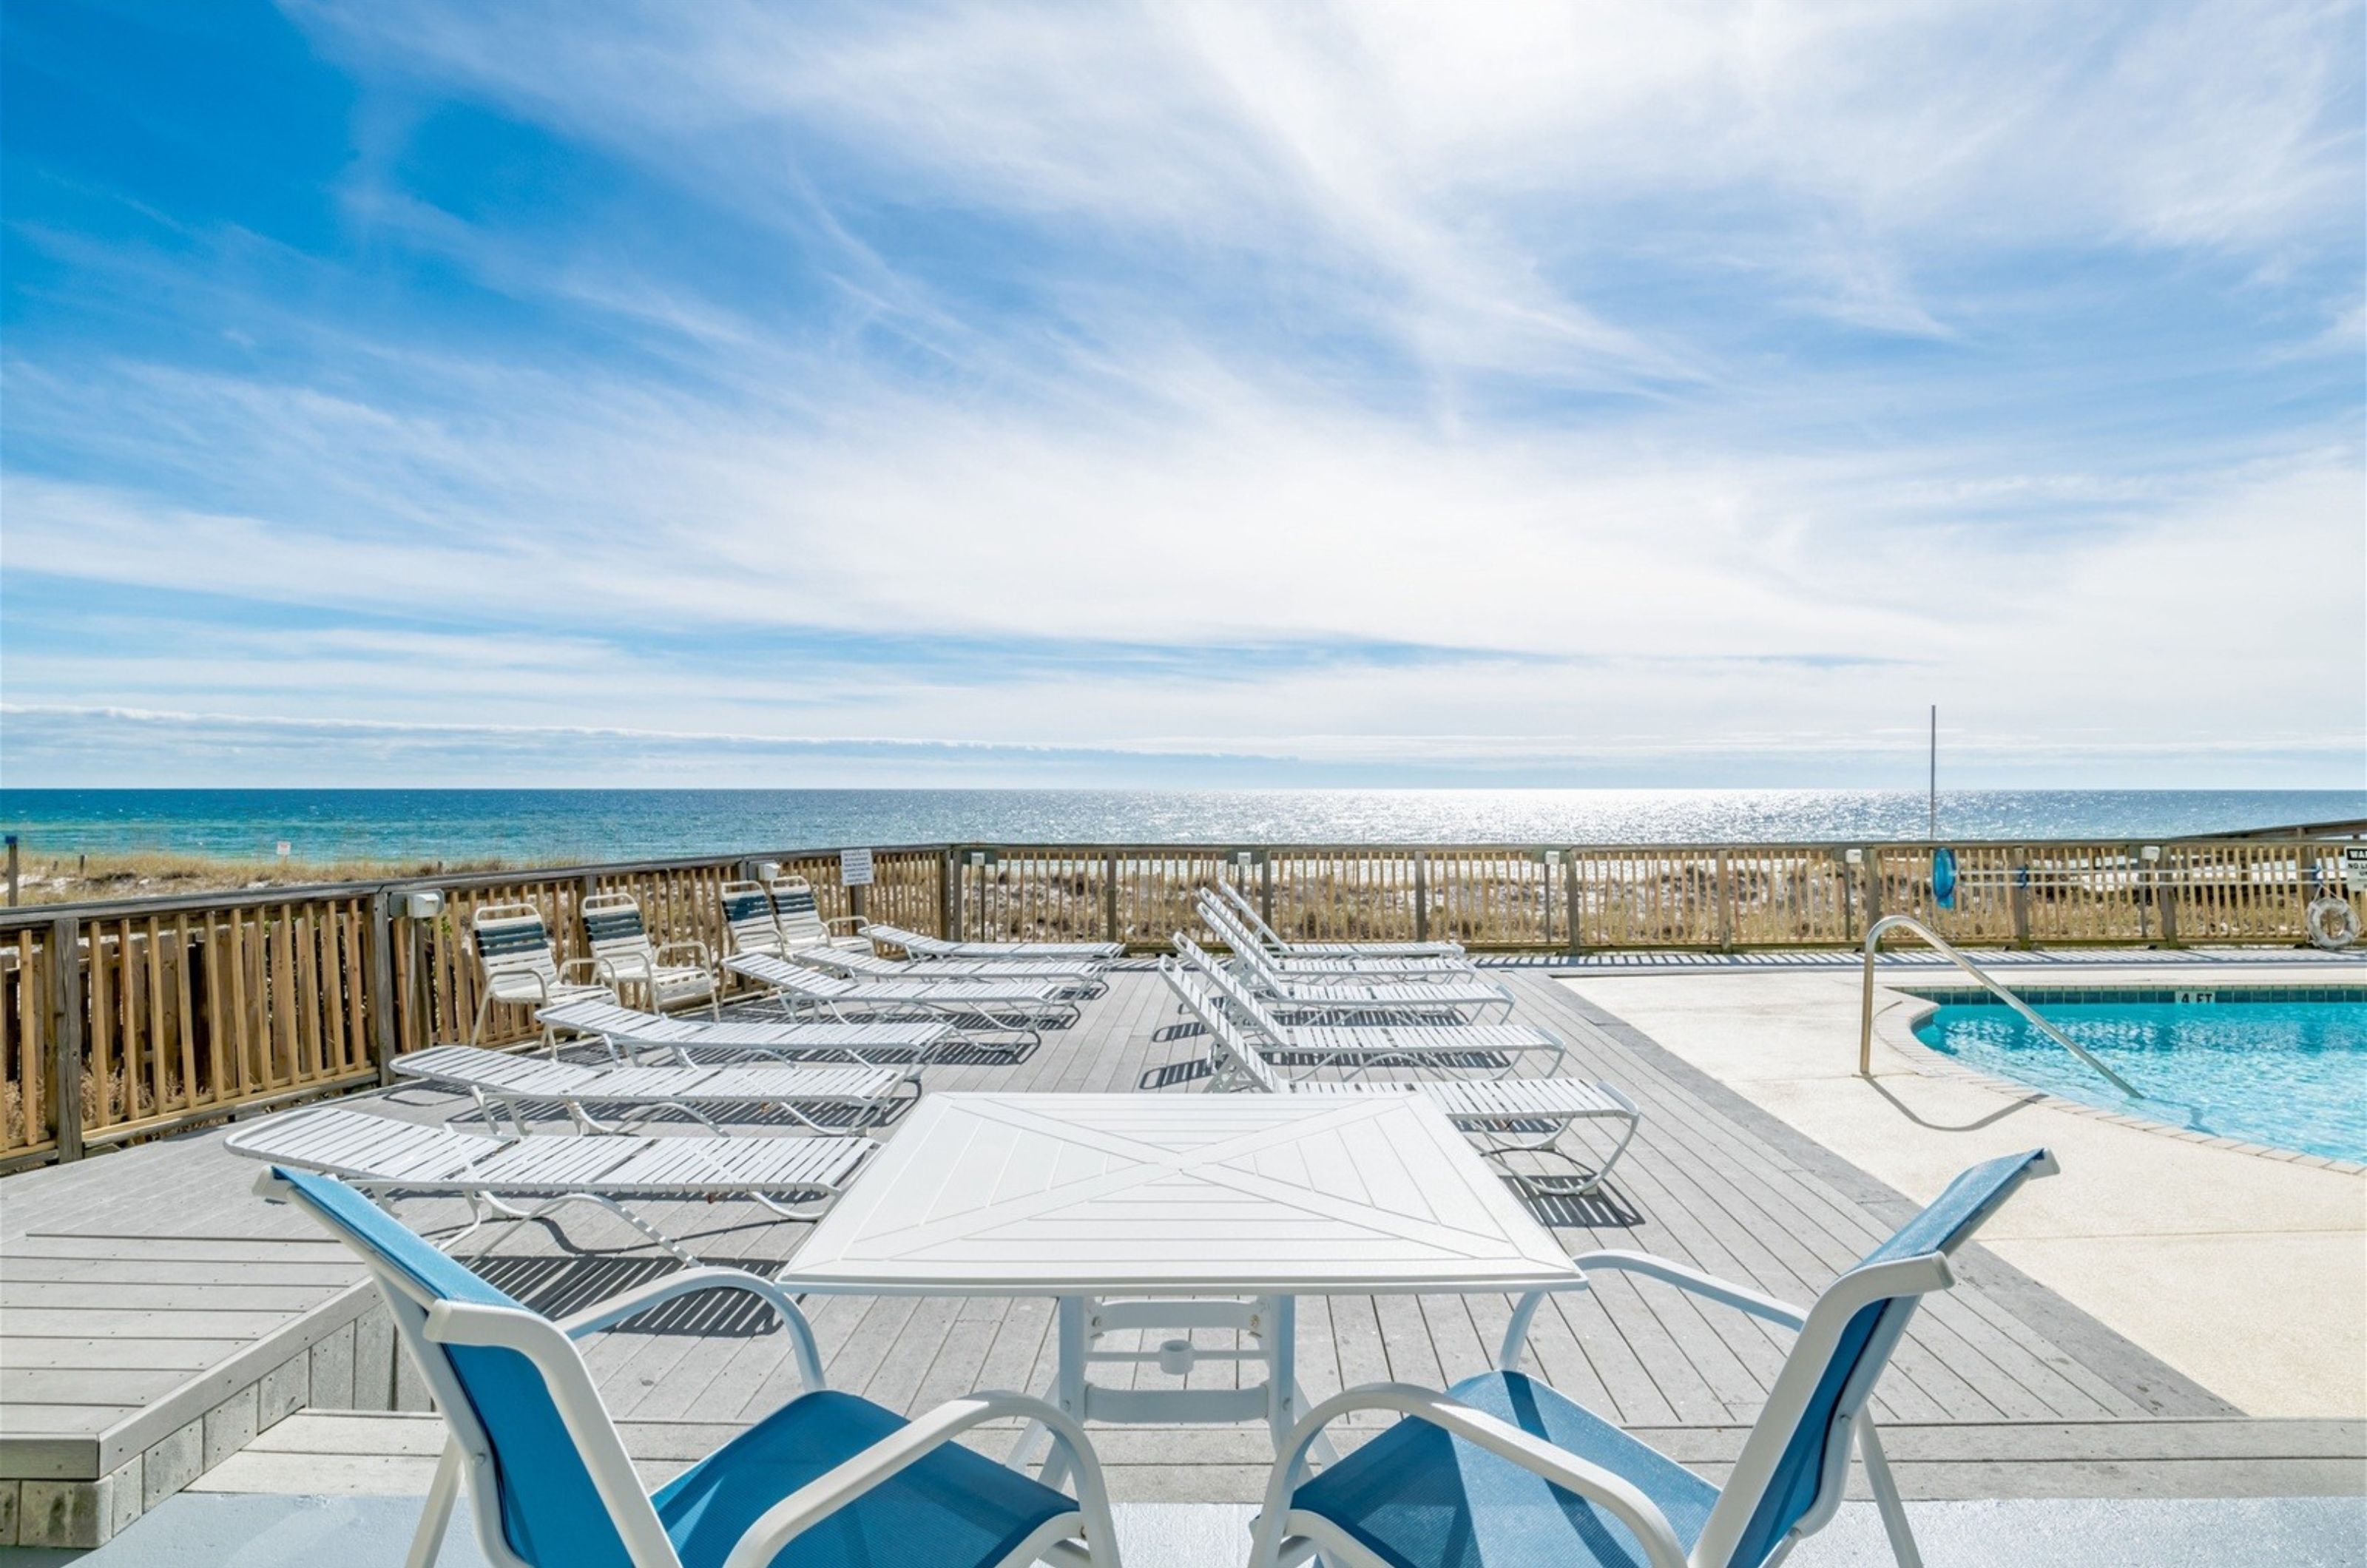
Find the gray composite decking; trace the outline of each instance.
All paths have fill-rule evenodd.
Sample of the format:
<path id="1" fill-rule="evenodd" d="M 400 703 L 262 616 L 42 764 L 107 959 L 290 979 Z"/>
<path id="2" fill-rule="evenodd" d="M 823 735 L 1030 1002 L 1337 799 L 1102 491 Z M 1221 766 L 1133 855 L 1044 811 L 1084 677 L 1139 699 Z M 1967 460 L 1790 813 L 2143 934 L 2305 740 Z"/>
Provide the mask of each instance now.
<path id="1" fill-rule="evenodd" d="M 252 1196 L 255 1165 L 227 1154 L 218 1130 L 7 1179 L 0 1204 L 0 1475 L 96 1473 L 186 1421 L 243 1373 L 296 1353 L 368 1305 L 357 1271 L 305 1219 Z M 1962 1284 L 1921 1312 L 1876 1397 L 1912 1490 L 1923 1495 L 2357 1489 L 2360 1425 L 2255 1421 L 1976 1247 L 1960 1258 Z M 1612 1246 L 1658 1252 L 1803 1303 L 1914 1210 L 1912 1204 L 1549 979 L 1511 972 L 1521 1017 L 1570 1041 L 1565 1073 L 1617 1083 L 1644 1109 L 1642 1131 L 1605 1193 L 1533 1204 L 1572 1251 Z M 1566 1393 L 1716 1471 L 1756 1413 L 1784 1356 L 1784 1337 L 1752 1320 L 1622 1276 L 1599 1276 L 1591 1292 L 1556 1298 L 1537 1318 L 1531 1365 Z M 739 1298 L 696 1297 L 594 1341 L 587 1357 L 637 1455 L 662 1467 L 767 1412 L 797 1388 L 784 1337 Z M 1049 1301 L 821 1297 L 809 1303 L 832 1383 L 909 1412 L 982 1386 L 1041 1389 L 1053 1369 Z M 1310 1299 L 1300 1303 L 1298 1368 L 1310 1399 L 1385 1377 L 1436 1386 L 1485 1369 L 1511 1307 L 1503 1296 Z M 1187 1067 L 1206 1052 L 1155 976 L 1131 971 L 1023 1061 L 928 1066 L 929 1089 L 1197 1092 Z M 579 1204 L 555 1222 L 480 1231 L 458 1249 L 507 1288 L 556 1312 L 674 1266 L 620 1224 Z M 1257 1430 L 1138 1428 L 1109 1433 L 1108 1453 L 1121 1495 L 1240 1502 L 1254 1496 L 1265 1439 Z M 781 1272 L 807 1229 L 742 1202 L 647 1204 L 642 1211 L 710 1261 Z M 413 1087 L 384 1097 L 391 1113 L 440 1121 L 465 1102 Z M 404 1216 L 428 1231 L 458 1224 L 457 1203 L 415 1201 Z M 1195 1386 L 1229 1382 L 1234 1365 L 1205 1360 L 1188 1375 Z M 1171 1380 L 1148 1366 L 1134 1374 L 1145 1387 Z"/>

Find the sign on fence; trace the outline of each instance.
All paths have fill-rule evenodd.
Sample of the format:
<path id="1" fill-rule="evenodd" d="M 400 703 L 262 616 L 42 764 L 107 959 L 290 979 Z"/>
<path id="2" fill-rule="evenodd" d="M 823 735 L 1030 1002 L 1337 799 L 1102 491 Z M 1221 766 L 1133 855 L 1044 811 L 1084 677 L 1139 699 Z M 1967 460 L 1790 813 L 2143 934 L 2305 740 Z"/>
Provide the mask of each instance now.
<path id="1" fill-rule="evenodd" d="M 2349 845 L 2344 847 L 2344 871 L 2346 891 L 2367 891 L 2367 845 Z"/>
<path id="2" fill-rule="evenodd" d="M 872 851 L 866 847 L 841 849 L 841 885 L 849 887 L 870 886 L 874 881 Z"/>

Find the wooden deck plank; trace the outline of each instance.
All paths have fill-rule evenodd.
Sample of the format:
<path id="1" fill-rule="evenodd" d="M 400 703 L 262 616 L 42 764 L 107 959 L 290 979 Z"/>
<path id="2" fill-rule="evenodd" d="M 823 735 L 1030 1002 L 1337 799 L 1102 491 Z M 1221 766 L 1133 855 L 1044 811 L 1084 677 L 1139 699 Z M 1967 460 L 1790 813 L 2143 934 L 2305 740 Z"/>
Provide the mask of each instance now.
<path id="1" fill-rule="evenodd" d="M 10 1179 L 0 1230 L 0 1363 L 23 1373 L 0 1383 L 0 1429 L 92 1435 L 138 1411 L 114 1394 L 200 1371 L 279 1332 L 358 1276 L 351 1262 L 300 1213 L 253 1198 L 254 1166 L 228 1155 L 211 1132 Z M 1616 1083 L 1645 1108 L 1643 1129 L 1606 1194 L 1535 1205 L 1571 1251 L 1619 1247 L 1674 1257 L 1804 1304 L 1913 1208 L 1533 969 L 1505 972 L 1523 1018 L 1569 1041 L 1566 1075 Z M 1959 1290 L 1928 1303 L 1902 1348 L 1876 1407 L 1892 1430 L 2120 1431 L 2136 1416 L 2192 1417 L 2206 1434 L 2226 1407 L 2008 1269 L 1968 1248 Z M 1529 1363 L 1568 1393 L 1634 1427 L 1728 1433 L 1753 1416 L 1785 1350 L 1784 1335 L 1659 1286 L 1607 1275 L 1537 1314 Z M 1048 1301 L 807 1299 L 832 1382 L 909 1410 L 978 1386 L 1042 1389 L 1052 1374 L 1053 1312 Z M 787 1336 L 742 1314 L 726 1330 L 700 1332 L 698 1317 L 608 1332 L 585 1347 L 605 1398 L 628 1423 L 729 1430 L 798 1391 Z M 1505 1297 L 1430 1297 L 1302 1301 L 1297 1360 L 1308 1397 L 1392 1376 L 1436 1385 L 1488 1365 L 1512 1309 Z M 1155 975 L 1117 972 L 1107 994 L 1017 1062 L 961 1061 L 923 1069 L 929 1090 L 1126 1091 L 1205 1055 Z M 495 1269 L 540 1269 L 541 1288 L 598 1291 L 653 1276 L 671 1265 L 612 1219 L 584 1208 L 548 1224 L 488 1226 L 459 1249 Z M 779 1269 L 810 1229 L 729 1201 L 652 1204 L 643 1212 L 711 1261 Z M 409 1087 L 380 1100 L 386 1113 L 439 1122 L 457 1109 L 450 1098 Z M 405 1201 L 406 1220 L 445 1235 L 466 1221 L 459 1203 Z M 1193 1387 L 1232 1387 L 1243 1378 L 1236 1363 L 1203 1359 L 1185 1381 Z M 1172 1386 L 1175 1380 L 1150 1367 L 1107 1369 L 1114 1385 Z M 1977 1463 L 1951 1450 L 1919 1463 Z M 1207 1433 L 1206 1457 L 1238 1459 Z"/>

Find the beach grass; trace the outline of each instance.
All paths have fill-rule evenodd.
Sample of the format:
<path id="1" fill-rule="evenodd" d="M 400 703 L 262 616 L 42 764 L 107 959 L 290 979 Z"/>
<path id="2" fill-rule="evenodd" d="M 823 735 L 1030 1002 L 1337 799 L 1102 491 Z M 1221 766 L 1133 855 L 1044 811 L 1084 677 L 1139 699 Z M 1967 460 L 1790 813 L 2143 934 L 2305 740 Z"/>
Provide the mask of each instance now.
<path id="1" fill-rule="evenodd" d="M 17 902 L 21 905 L 41 905 L 316 885 L 326 883 L 386 880 L 529 867 L 547 863 L 487 857 L 438 861 L 409 857 L 398 860 L 342 859 L 329 860 L 268 856 L 221 858 L 157 849 L 64 853 L 30 853 L 20 858 Z"/>

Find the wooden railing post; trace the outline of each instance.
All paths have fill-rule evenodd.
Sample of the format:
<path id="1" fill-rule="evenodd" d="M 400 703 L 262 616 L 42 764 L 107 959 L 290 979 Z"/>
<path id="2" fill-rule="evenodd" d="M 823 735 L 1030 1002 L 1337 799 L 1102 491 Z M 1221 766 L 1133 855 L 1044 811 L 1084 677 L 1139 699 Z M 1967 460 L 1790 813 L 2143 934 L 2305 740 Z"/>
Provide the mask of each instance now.
<path id="1" fill-rule="evenodd" d="M 1536 858 L 1542 868 L 1542 887 L 1540 898 L 1543 925 L 1543 946 L 1549 950 L 1553 945 L 1553 874 L 1555 861 L 1541 848 L 1536 852 Z"/>
<path id="2" fill-rule="evenodd" d="M 1114 942 L 1119 941 L 1118 905 L 1117 854 L 1114 849 L 1106 852 L 1104 859 L 1104 893 L 1105 941 Z"/>
<path id="3" fill-rule="evenodd" d="M 2155 911 L 2158 938 L 2165 946 L 2180 946 L 2177 911 L 2179 883 L 2174 875 L 2165 877 L 2165 868 L 2169 863 L 2167 847 L 2151 846 L 2155 852 L 2152 859 L 2139 862 L 2146 868 L 2148 896 Z M 2302 874 L 2304 852 L 2297 849 L 2295 862 L 2296 884 L 2305 884 L 2306 878 Z"/>
<path id="4" fill-rule="evenodd" d="M 1729 863 L 1727 852 L 1721 848 L 1716 852 L 1715 861 L 1715 907 L 1721 951 L 1731 952 L 1734 946 L 1734 925 L 1732 901 L 1729 886 Z"/>
<path id="5" fill-rule="evenodd" d="M 596 873 L 587 872 L 581 876 L 572 918 L 561 922 L 567 928 L 564 931 L 553 931 L 562 958 L 572 953 L 580 956 L 588 955 L 591 951 L 583 922 L 584 904 L 599 893 L 599 877 Z M 655 1007 L 654 996 L 648 998 L 651 1006 Z"/>
<path id="6" fill-rule="evenodd" d="M 391 1085 L 395 1081 L 393 1068 L 400 1048 L 395 1035 L 393 938 L 390 892 L 382 887 L 370 896 L 367 1008 L 370 1043 L 381 1085 Z"/>
<path id="7" fill-rule="evenodd" d="M 955 921 L 953 901 L 955 849 L 949 845 L 940 852 L 937 869 L 937 929 L 934 934 L 949 941 L 955 938 Z"/>
<path id="8" fill-rule="evenodd" d="M 1426 852 L 1417 850 L 1414 854 L 1415 915 L 1415 942 L 1428 941 L 1430 907 L 1428 874 L 1428 858 Z"/>
<path id="9" fill-rule="evenodd" d="M 2010 907 L 2013 932 L 2013 945 L 2019 950 L 2028 950 L 2032 945 L 2031 922 L 2029 902 L 2029 867 L 2026 849 L 2018 851 L 2010 874 Z"/>
<path id="10" fill-rule="evenodd" d="M 1274 882 L 1271 850 L 1260 863 L 1260 903 L 1261 916 L 1271 927 L 1274 920 Z"/>
<path id="11" fill-rule="evenodd" d="M 1574 955 L 1581 951 L 1580 931 L 1580 911 L 1581 908 L 1578 852 L 1575 847 L 1566 847 L 1564 852 L 1565 875 L 1565 892 L 1568 907 L 1568 952 Z"/>
<path id="12" fill-rule="evenodd" d="M 83 984 L 80 953 L 81 931 L 79 919 L 70 915 L 53 919 L 48 935 L 50 1039 L 51 1043 L 51 1077 L 56 1105 L 56 1142 L 60 1162 L 77 1160 L 83 1156 L 81 1087 L 83 1058 Z M 40 1114 L 38 1106 L 24 1108 L 28 1123 Z"/>

